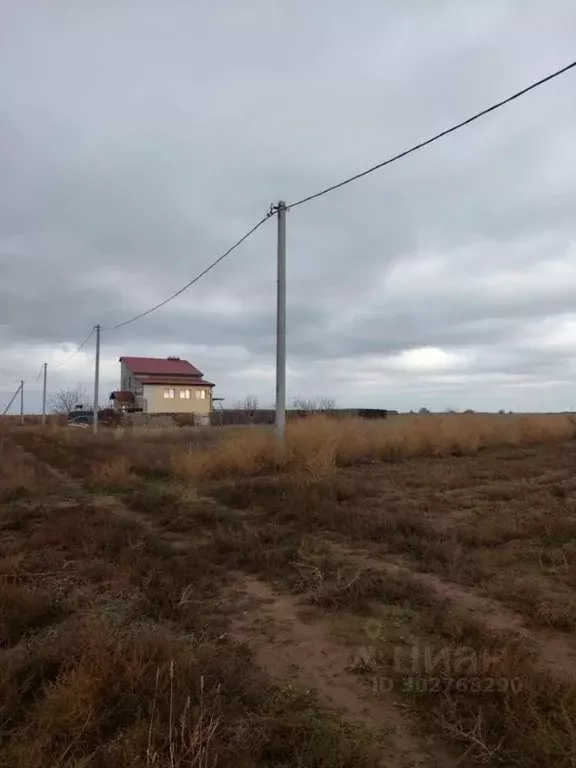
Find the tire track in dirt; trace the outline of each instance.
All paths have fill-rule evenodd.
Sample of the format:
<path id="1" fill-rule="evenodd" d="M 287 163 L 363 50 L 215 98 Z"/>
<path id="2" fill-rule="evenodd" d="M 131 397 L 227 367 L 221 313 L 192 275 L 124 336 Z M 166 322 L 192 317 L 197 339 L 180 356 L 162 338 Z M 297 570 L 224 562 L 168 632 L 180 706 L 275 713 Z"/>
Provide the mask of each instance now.
<path id="1" fill-rule="evenodd" d="M 278 681 L 290 679 L 300 687 L 314 690 L 325 706 L 346 719 L 374 729 L 375 737 L 383 739 L 381 766 L 387 768 L 457 768 L 459 761 L 446 753 L 428 737 L 419 734 L 416 722 L 400 709 L 391 693 L 372 693 L 349 668 L 351 651 L 333 639 L 331 628 L 321 621 L 305 622 L 300 618 L 297 599 L 288 594 L 276 594 L 267 583 L 243 573 L 236 573 L 235 592 L 243 594 L 244 600 L 236 609 L 240 615 L 232 622 L 230 633 L 235 640 L 245 643 L 254 651 L 257 664 Z M 148 532 L 156 534 L 175 551 L 190 549 L 199 543 L 187 535 L 164 530 L 146 513 L 130 509 L 121 499 L 112 495 L 91 496 L 90 503 L 105 509 L 120 519 L 137 523 Z M 82 484 L 30 452 L 26 451 L 64 484 L 76 491 L 87 490 Z M 265 631 L 263 624 L 274 631 L 272 637 Z"/>
<path id="2" fill-rule="evenodd" d="M 175 551 L 184 551 L 190 549 L 194 546 L 190 539 L 180 534 L 168 531 L 162 531 L 150 517 L 143 513 L 129 508 L 126 504 L 116 496 L 109 494 L 91 494 L 90 489 L 67 473 L 55 467 L 18 443 L 19 449 L 44 468 L 52 477 L 60 482 L 63 488 L 67 488 L 76 493 L 89 494 L 89 502 L 91 506 L 104 509 L 120 519 L 140 525 L 146 532 L 155 534 L 162 541 Z M 65 506 L 69 502 L 63 501 L 57 506 Z"/>
<path id="3" fill-rule="evenodd" d="M 408 567 L 373 556 L 361 550 L 330 542 L 330 549 L 336 554 L 347 558 L 350 562 L 378 571 L 407 577 L 424 586 L 438 599 L 451 601 L 456 611 L 465 612 L 477 619 L 492 631 L 520 637 L 536 655 L 542 666 L 555 674 L 576 679 L 576 642 L 568 636 L 552 630 L 543 630 L 534 631 L 526 626 L 524 618 L 495 599 L 482 596 L 430 573 L 416 571 Z"/>
<path id="4" fill-rule="evenodd" d="M 91 503 L 105 509 L 117 517 L 124 520 L 138 524 L 147 532 L 156 535 L 160 541 L 166 543 L 169 547 L 175 551 L 184 551 L 189 550 L 198 545 L 201 540 L 201 537 L 196 537 L 194 541 L 182 534 L 165 530 L 160 527 L 144 513 L 129 508 L 123 501 L 112 495 L 102 495 L 93 497 Z"/>
<path id="5" fill-rule="evenodd" d="M 385 735 L 386 746 L 381 765 L 386 768 L 455 768 L 460 764 L 429 739 L 417 734 L 418 725 L 400 710 L 391 693 L 373 694 L 350 669 L 350 650 L 333 639 L 332 629 L 320 620 L 305 623 L 300 619 L 297 599 L 288 594 L 276 594 L 267 583 L 242 572 L 236 572 L 235 591 L 245 595 L 244 603 L 236 606 L 237 619 L 232 621 L 230 633 L 235 640 L 246 643 L 254 652 L 258 665 L 277 681 L 290 679 L 304 689 L 313 688 L 325 706 L 352 722 L 357 722 Z M 175 551 L 197 546 L 199 540 L 180 534 L 162 530 L 144 513 L 131 510 L 120 500 L 113 496 L 99 497 L 98 501 L 119 517 L 141 523 L 148 531 L 158 533 Z M 274 631 L 271 638 L 263 624 Z"/>
<path id="6" fill-rule="evenodd" d="M 417 571 L 409 567 L 375 557 L 362 549 L 349 547 L 332 541 L 328 544 L 334 553 L 362 566 L 394 575 L 406 576 L 425 586 L 438 599 L 451 601 L 457 611 L 464 612 L 481 621 L 489 630 L 520 637 L 536 655 L 542 666 L 558 675 L 567 676 L 576 680 L 576 642 L 564 634 L 543 629 L 536 632 L 526 626 L 524 618 L 495 599 L 480 595 L 430 573 Z M 156 534 L 175 551 L 186 551 L 199 543 L 185 535 L 163 530 L 146 514 L 129 508 L 118 497 L 109 495 L 91 497 L 91 503 L 103 506 L 116 516 L 139 524 L 148 531 Z M 85 489 L 81 483 L 19 445 L 21 450 L 43 466 L 53 477 L 77 492 Z"/>
<path id="7" fill-rule="evenodd" d="M 459 762 L 441 750 L 432 740 L 417 733 L 417 727 L 399 707 L 391 693 L 376 695 L 350 671 L 350 650 L 333 639 L 332 631 L 321 620 L 304 622 L 299 615 L 301 607 L 292 595 L 274 592 L 266 582 L 244 574 L 236 574 L 236 587 L 246 596 L 240 607 L 244 613 L 232 623 L 231 631 L 235 639 L 249 645 L 255 653 L 257 663 L 275 678 L 296 683 L 305 688 L 313 688 L 323 703 L 349 720 L 380 730 L 382 737 L 383 766 L 390 768 L 451 768 Z"/>

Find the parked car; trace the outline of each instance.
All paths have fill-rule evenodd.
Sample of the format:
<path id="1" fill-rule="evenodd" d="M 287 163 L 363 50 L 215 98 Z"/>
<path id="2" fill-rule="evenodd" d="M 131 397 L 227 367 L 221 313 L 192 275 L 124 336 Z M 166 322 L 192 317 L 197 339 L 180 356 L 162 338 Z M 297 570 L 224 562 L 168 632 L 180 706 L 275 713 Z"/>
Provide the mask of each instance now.
<path id="1" fill-rule="evenodd" d="M 85 427 L 93 424 L 93 412 L 90 410 L 78 410 L 68 412 L 68 426 L 81 426 Z M 108 408 L 98 410 L 98 424 L 107 427 L 112 427 L 119 426 L 122 420 L 122 413 Z"/>
<path id="2" fill-rule="evenodd" d="M 92 425 L 93 421 L 92 416 L 84 415 L 78 416 L 73 418 L 68 421 L 68 426 L 78 427 L 82 428 L 86 428 Z"/>

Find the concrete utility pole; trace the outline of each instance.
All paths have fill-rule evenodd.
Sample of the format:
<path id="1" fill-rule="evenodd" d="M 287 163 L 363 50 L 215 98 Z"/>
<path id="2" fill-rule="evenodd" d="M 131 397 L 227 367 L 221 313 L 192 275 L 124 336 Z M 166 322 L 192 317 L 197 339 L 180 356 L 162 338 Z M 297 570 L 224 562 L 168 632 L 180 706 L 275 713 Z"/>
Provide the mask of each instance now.
<path id="1" fill-rule="evenodd" d="M 46 407 L 47 385 L 47 363 L 43 363 L 43 387 L 42 410 L 42 426 L 45 426 L 46 422 Z"/>
<path id="2" fill-rule="evenodd" d="M 24 380 L 21 380 L 20 385 L 20 410 L 21 424 L 24 425 Z"/>
<path id="3" fill-rule="evenodd" d="M 280 200 L 277 206 L 278 226 L 277 265 L 277 326 L 276 369 L 276 402 L 275 425 L 276 434 L 279 441 L 283 441 L 284 437 L 286 416 L 286 203 Z"/>
<path id="4" fill-rule="evenodd" d="M 96 337 L 95 369 L 94 391 L 93 412 L 93 433 L 96 434 L 98 430 L 98 413 L 99 391 L 99 376 L 100 354 L 100 325 L 95 325 Z"/>
<path id="5" fill-rule="evenodd" d="M 20 392 L 21 388 L 21 384 L 20 384 L 11 399 L 1 415 L 0 418 L 1 419 L 6 415 L 10 408 L 12 404 Z"/>

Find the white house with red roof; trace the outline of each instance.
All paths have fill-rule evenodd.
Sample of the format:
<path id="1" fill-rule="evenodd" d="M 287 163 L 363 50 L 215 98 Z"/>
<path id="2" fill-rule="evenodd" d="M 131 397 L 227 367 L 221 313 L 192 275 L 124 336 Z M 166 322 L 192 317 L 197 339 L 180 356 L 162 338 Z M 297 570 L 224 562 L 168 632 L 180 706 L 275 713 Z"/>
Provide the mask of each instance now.
<path id="1" fill-rule="evenodd" d="M 121 357 L 121 378 L 120 391 L 113 393 L 116 404 L 149 413 L 194 413 L 201 417 L 209 415 L 212 410 L 212 388 L 216 385 L 203 379 L 203 373 L 187 361 L 177 357 L 159 358 L 131 357 Z"/>

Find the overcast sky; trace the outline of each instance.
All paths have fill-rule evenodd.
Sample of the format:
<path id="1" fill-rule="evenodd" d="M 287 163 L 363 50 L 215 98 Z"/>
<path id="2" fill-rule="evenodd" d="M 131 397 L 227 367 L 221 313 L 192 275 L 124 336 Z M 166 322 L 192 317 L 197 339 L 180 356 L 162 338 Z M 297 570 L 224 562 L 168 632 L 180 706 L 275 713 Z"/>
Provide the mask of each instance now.
<path id="1" fill-rule="evenodd" d="M 39 408 L 38 372 L 44 360 L 53 365 L 65 359 L 94 325 L 118 323 L 172 294 L 255 224 L 278 198 L 293 201 L 388 157 L 576 59 L 576 4 L 567 0 L 450 0 L 360 1 L 182 0 L 0 0 L 0 406 L 2 410 L 20 377 L 27 381 L 27 411 Z M 388 408 L 562 410 L 576 406 L 576 70 L 436 144 L 346 187 L 288 213 L 288 395 L 333 396 L 339 405 Z M 102 337 L 102 403 L 119 381 L 119 355 L 182 356 L 201 369 L 227 403 L 253 392 L 264 406 L 274 400 L 276 230 L 271 219 L 242 247 L 174 302 L 136 323 Z M 93 383 L 93 344 L 50 376 L 49 389 Z"/>

